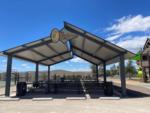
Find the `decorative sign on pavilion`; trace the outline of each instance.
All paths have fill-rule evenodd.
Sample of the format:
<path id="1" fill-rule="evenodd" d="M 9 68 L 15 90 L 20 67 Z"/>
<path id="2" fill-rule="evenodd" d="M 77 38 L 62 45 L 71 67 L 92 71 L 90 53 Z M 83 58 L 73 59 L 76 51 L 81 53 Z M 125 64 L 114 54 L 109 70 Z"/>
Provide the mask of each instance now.
<path id="1" fill-rule="evenodd" d="M 50 36 L 53 42 L 56 43 L 59 41 L 64 42 L 62 43 L 66 43 L 68 40 L 76 38 L 78 36 L 68 33 L 64 33 L 63 31 L 59 31 L 57 28 L 53 28 L 55 29 L 52 29 Z"/>

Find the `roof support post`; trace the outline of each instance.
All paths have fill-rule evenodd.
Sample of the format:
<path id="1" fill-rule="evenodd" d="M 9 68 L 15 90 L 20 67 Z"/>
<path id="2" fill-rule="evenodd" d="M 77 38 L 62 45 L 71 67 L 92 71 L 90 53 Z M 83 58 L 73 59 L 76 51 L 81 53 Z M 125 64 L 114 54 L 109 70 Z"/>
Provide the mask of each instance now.
<path id="1" fill-rule="evenodd" d="M 48 67 L 48 83 L 50 80 L 50 64 Z"/>
<path id="2" fill-rule="evenodd" d="M 99 82 L 99 75 L 98 70 L 99 66 L 97 64 L 96 67 L 96 81 Z"/>
<path id="3" fill-rule="evenodd" d="M 38 82 L 39 76 L 39 65 L 40 64 L 36 63 L 36 67 L 35 76 L 35 82 Z"/>
<path id="4" fill-rule="evenodd" d="M 11 80 L 12 64 L 12 56 L 9 55 L 7 58 L 7 66 L 6 75 L 6 79 L 5 92 L 5 96 L 10 96 L 10 92 Z"/>
<path id="5" fill-rule="evenodd" d="M 104 85 L 107 81 L 106 72 L 106 62 L 104 62 L 103 65 L 103 77 Z"/>
<path id="6" fill-rule="evenodd" d="M 120 74 L 121 84 L 122 96 L 126 96 L 126 83 L 125 70 L 125 62 L 124 55 L 121 55 L 120 58 Z"/>

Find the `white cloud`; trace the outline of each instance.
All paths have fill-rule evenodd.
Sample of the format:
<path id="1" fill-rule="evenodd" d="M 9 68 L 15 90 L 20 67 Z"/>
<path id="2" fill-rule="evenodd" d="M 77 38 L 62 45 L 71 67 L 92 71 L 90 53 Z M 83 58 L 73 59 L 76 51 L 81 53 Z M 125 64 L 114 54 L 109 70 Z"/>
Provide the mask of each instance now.
<path id="1" fill-rule="evenodd" d="M 92 70 L 89 68 L 80 68 L 79 71 L 87 71 L 88 72 Z"/>
<path id="2" fill-rule="evenodd" d="M 112 41 L 119 38 L 121 35 L 122 34 L 117 34 L 119 35 L 113 35 L 106 38 L 106 40 L 111 41 Z"/>
<path id="3" fill-rule="evenodd" d="M 125 16 L 117 20 L 116 23 L 111 26 L 107 28 L 106 27 L 106 31 L 109 31 L 113 33 L 111 34 L 122 34 L 132 32 L 138 31 L 142 31 L 142 32 L 146 31 L 150 29 L 150 16 L 143 17 L 142 15 L 138 15 L 136 16 L 127 16 L 127 17 Z"/>
<path id="4" fill-rule="evenodd" d="M 140 50 L 141 47 L 142 49 L 144 45 L 146 40 L 148 37 L 149 36 L 129 36 L 127 37 L 126 37 L 122 40 L 121 40 L 117 43 L 116 44 L 121 47 L 125 48 L 131 51 L 136 52 Z"/>
<path id="5" fill-rule="evenodd" d="M 150 16 L 145 16 L 139 15 L 133 16 L 129 15 L 131 16 L 124 16 L 121 18 L 116 20 L 116 22 L 111 26 L 106 28 L 105 31 L 110 35 L 106 35 L 109 36 L 106 38 L 107 40 L 112 42 L 116 44 L 133 52 L 136 52 L 140 50 L 141 47 L 142 49 L 144 45 L 147 38 L 150 38 L 144 34 L 150 32 Z M 140 31 L 143 35 L 139 34 L 141 35 L 138 34 Z M 134 33 L 132 32 L 136 32 L 136 34 Z"/>
<path id="6" fill-rule="evenodd" d="M 6 63 L 6 60 L 2 60 L 2 63 Z"/>
<path id="7" fill-rule="evenodd" d="M 71 64 L 68 66 L 73 67 L 73 65 Z"/>
<path id="8" fill-rule="evenodd" d="M 102 32 L 102 29 L 100 28 L 96 29 L 92 32 L 95 33 L 100 33 L 101 30 Z"/>
<path id="9" fill-rule="evenodd" d="M 68 61 L 63 62 L 68 64 L 70 62 Z"/>
<path id="10" fill-rule="evenodd" d="M 88 63 L 86 61 L 78 57 L 76 57 L 70 60 L 70 61 L 74 63 Z"/>
<path id="11" fill-rule="evenodd" d="M 12 67 L 12 71 L 17 71 L 17 67 Z"/>
<path id="12" fill-rule="evenodd" d="M 23 67 L 29 66 L 26 64 L 21 64 L 22 68 Z"/>
<path id="13" fill-rule="evenodd" d="M 8 65 L 4 64 L 3 63 L 2 68 L 6 68 L 7 66 Z"/>
<path id="14" fill-rule="evenodd" d="M 84 68 L 74 68 L 70 70 L 73 71 L 84 71 L 88 72 L 92 70 L 90 68 L 86 68 L 82 67 Z"/>
<path id="15" fill-rule="evenodd" d="M 54 64 L 52 67 L 51 65 L 51 70 L 55 70 L 56 66 Z"/>
<path id="16" fill-rule="evenodd" d="M 28 64 L 21 64 L 21 66 L 28 69 L 31 68 Z"/>
<path id="17" fill-rule="evenodd" d="M 28 69 L 32 68 L 30 66 L 26 66 L 27 70 Z"/>

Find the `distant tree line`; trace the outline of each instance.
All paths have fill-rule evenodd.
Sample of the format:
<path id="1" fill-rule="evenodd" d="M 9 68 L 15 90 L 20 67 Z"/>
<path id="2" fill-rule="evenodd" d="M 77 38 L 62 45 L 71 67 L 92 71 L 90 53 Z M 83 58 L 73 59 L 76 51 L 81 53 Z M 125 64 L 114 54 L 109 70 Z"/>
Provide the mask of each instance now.
<path id="1" fill-rule="evenodd" d="M 95 80 L 97 79 L 96 74 L 96 67 L 95 65 L 91 65 L 91 71 L 92 69 L 91 73 L 85 75 L 84 73 L 84 76 L 81 72 L 81 74 L 77 74 L 75 71 L 74 73 L 67 75 L 69 74 L 61 73 L 61 74 L 59 73 L 51 74 L 50 77 L 51 80 L 63 80 L 61 79 L 70 80 L 81 80 L 79 79 L 88 80 Z M 22 81 L 31 82 L 35 80 L 35 76 L 33 71 L 31 74 L 30 72 L 13 72 L 12 75 L 11 79 L 16 83 L 18 81 Z M 128 61 L 125 67 L 126 77 L 128 77 L 130 79 L 135 76 L 137 75 L 137 71 L 134 65 L 132 60 L 128 60 Z M 110 69 L 106 71 L 107 76 L 116 77 L 114 76 L 119 77 L 119 66 L 114 64 Z M 44 80 L 44 81 L 48 80 L 48 79 L 47 75 L 48 76 L 46 72 L 40 72 L 39 75 L 39 80 Z M 99 71 L 98 69 L 99 76 L 102 76 L 103 74 L 103 67 L 101 66 L 99 66 Z M 6 73 L 0 73 L 0 81 L 5 80 L 5 77 Z"/>
<path id="2" fill-rule="evenodd" d="M 134 65 L 132 60 L 128 60 L 127 65 L 126 63 L 125 68 L 126 78 L 127 76 L 130 80 L 133 76 L 134 78 L 137 74 L 137 71 Z M 109 76 L 114 77 L 116 77 L 114 76 L 119 77 L 119 65 L 115 65 L 115 64 L 111 66 L 109 70 L 106 70 L 106 75 Z M 103 74 L 103 66 L 100 66 L 99 69 L 99 76 L 102 76 Z M 95 75 L 95 71 L 96 67 L 95 65 L 92 65 L 91 68 L 93 75 Z"/>

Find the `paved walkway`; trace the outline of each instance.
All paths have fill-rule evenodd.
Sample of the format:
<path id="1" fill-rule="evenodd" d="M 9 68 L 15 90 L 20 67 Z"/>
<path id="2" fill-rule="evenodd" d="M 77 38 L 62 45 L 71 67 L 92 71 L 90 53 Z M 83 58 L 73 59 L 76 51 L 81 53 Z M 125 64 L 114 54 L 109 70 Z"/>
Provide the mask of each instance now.
<path id="1" fill-rule="evenodd" d="M 146 87 L 144 88 L 150 89 L 150 83 L 141 83 L 141 86 Z"/>

